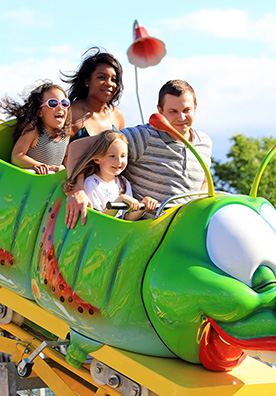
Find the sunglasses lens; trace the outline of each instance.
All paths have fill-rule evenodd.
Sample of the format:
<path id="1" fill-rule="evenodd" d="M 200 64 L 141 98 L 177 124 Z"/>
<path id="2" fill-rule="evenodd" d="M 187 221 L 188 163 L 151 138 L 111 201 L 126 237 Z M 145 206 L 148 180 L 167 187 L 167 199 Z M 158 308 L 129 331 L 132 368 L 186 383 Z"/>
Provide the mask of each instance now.
<path id="1" fill-rule="evenodd" d="M 49 108 L 53 109 L 59 105 L 60 103 L 63 108 L 68 108 L 70 105 L 70 100 L 66 98 L 65 98 L 60 101 L 54 98 L 50 98 L 52 99 L 48 99 L 45 103 L 41 105 L 41 107 L 45 105 L 47 105 Z"/>
<path id="2" fill-rule="evenodd" d="M 58 106 L 58 100 L 54 99 L 49 99 L 48 101 L 48 105 L 50 108 L 54 108 Z"/>
<path id="3" fill-rule="evenodd" d="M 62 99 L 61 102 L 62 106 L 65 108 L 69 107 L 70 105 L 70 101 L 67 99 Z"/>

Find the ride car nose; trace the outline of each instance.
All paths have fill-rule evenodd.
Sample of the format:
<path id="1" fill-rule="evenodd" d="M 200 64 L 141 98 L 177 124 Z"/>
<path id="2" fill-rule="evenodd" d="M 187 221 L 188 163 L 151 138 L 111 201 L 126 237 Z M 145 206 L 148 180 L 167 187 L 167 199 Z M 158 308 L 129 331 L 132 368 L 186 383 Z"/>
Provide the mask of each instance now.
<path id="1" fill-rule="evenodd" d="M 265 292 L 274 288 L 276 288 L 276 278 L 275 274 L 272 269 L 264 263 L 258 267 L 255 272 L 252 278 L 252 287 L 257 293 L 261 293 Z"/>

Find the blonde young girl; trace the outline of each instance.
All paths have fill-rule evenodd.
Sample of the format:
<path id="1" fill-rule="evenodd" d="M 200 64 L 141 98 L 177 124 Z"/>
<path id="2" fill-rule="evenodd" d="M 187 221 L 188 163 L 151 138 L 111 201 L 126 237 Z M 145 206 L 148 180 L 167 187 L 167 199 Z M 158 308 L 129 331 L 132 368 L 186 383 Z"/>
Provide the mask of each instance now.
<path id="1" fill-rule="evenodd" d="M 84 189 L 92 203 L 94 209 L 101 212 L 112 216 L 121 217 L 122 215 L 121 211 L 108 209 L 105 207 L 108 201 L 125 203 L 129 206 L 129 210 L 123 217 L 128 220 L 138 220 L 146 211 L 155 209 L 157 205 L 157 201 L 149 197 L 145 197 L 142 201 L 145 205 L 145 210 L 139 210 L 139 202 L 132 197 L 132 192 L 130 184 L 126 178 L 121 174 L 125 169 L 127 165 L 128 145 L 126 137 L 120 132 L 116 132 L 112 130 L 106 130 L 93 138 L 92 144 L 88 147 L 86 152 L 76 165 L 70 177 L 64 184 L 63 188 L 65 192 L 69 192 L 76 183 L 78 175 L 84 175 Z"/>
<path id="2" fill-rule="evenodd" d="M 45 82 L 31 92 L 25 100 L 23 105 L 8 98 L 2 100 L 1 105 L 5 113 L 12 117 L 17 117 L 17 122 L 16 127 L 13 135 L 15 143 L 11 157 L 11 162 L 18 167 L 35 170 L 37 174 L 45 174 L 62 170 L 66 164 L 68 142 L 71 131 L 70 126 L 70 116 L 68 117 L 70 102 L 63 89 L 59 86 L 50 82 Z"/>

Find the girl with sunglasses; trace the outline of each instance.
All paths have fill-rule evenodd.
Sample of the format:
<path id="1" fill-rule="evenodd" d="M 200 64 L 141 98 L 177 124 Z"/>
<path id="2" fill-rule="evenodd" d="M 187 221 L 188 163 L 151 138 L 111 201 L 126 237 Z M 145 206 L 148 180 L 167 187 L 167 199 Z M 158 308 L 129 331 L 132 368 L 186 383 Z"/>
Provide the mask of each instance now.
<path id="1" fill-rule="evenodd" d="M 71 133 L 69 112 L 70 102 L 66 95 L 65 91 L 59 86 L 50 82 L 45 82 L 32 91 L 24 101 L 23 105 L 9 98 L 3 99 L 0 104 L 5 113 L 12 117 L 17 117 L 17 122 L 13 136 L 15 143 L 11 156 L 11 163 L 22 168 L 32 169 L 39 174 L 45 174 L 62 170 L 66 164 L 67 152 L 69 137 Z"/>
<path id="2" fill-rule="evenodd" d="M 123 133 L 112 130 L 106 130 L 90 139 L 86 151 L 76 165 L 71 175 L 63 185 L 63 189 L 65 193 L 70 192 L 75 185 L 79 176 L 84 177 L 84 189 L 92 203 L 94 209 L 103 213 L 116 217 L 121 217 L 127 220 L 138 220 L 146 211 L 155 209 L 157 205 L 157 200 L 146 196 L 142 201 L 145 205 L 145 210 L 139 210 L 139 202 L 132 197 L 132 192 L 130 184 L 126 178 L 122 174 L 127 165 L 128 151 L 128 141 Z M 106 208 L 107 201 L 116 202 L 122 202 L 128 204 L 130 210 L 126 213 L 120 211 Z"/>
<path id="3" fill-rule="evenodd" d="M 123 89 L 121 64 L 110 54 L 106 52 L 102 52 L 98 47 L 93 47 L 84 53 L 84 59 L 78 70 L 71 75 L 62 74 L 62 81 L 71 84 L 69 90 L 68 96 L 72 104 L 72 132 L 73 136 L 70 141 L 84 137 L 97 134 L 104 130 L 109 129 L 118 130 L 124 128 L 124 119 L 121 111 L 114 105 L 119 102 Z"/>

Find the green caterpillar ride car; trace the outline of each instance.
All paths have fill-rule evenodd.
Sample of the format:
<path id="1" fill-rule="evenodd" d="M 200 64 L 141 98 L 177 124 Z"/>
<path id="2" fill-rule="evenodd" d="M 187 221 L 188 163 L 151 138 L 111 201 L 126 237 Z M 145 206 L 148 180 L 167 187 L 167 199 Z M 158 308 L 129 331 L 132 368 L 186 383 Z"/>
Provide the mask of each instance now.
<path id="1" fill-rule="evenodd" d="M 0 249 L 0 285 L 28 299 L 35 300 L 41 307 L 67 322 L 70 327 L 70 344 L 67 351 L 67 361 L 77 367 L 85 360 L 87 353 L 100 348 L 105 344 L 137 353 L 165 357 L 178 357 L 193 363 L 201 363 L 208 369 L 220 371 L 230 370 L 240 364 L 247 355 L 257 355 L 265 361 L 276 361 L 276 210 L 267 200 L 256 196 L 260 177 L 275 148 L 267 156 L 258 173 L 248 196 L 214 193 L 212 179 L 205 167 L 209 188 L 205 195 L 196 197 L 188 203 L 164 210 L 161 205 L 155 218 L 133 222 L 117 219 L 89 209 L 86 225 L 82 226 L 79 220 L 74 229 L 67 229 L 65 222 L 66 197 L 61 188 L 67 172 L 62 171 L 52 175 L 35 175 L 11 165 L 8 161 L 12 146 L 11 136 L 14 120 L 0 125 Z M 155 115 L 150 119 L 154 126 L 163 121 Z"/>

